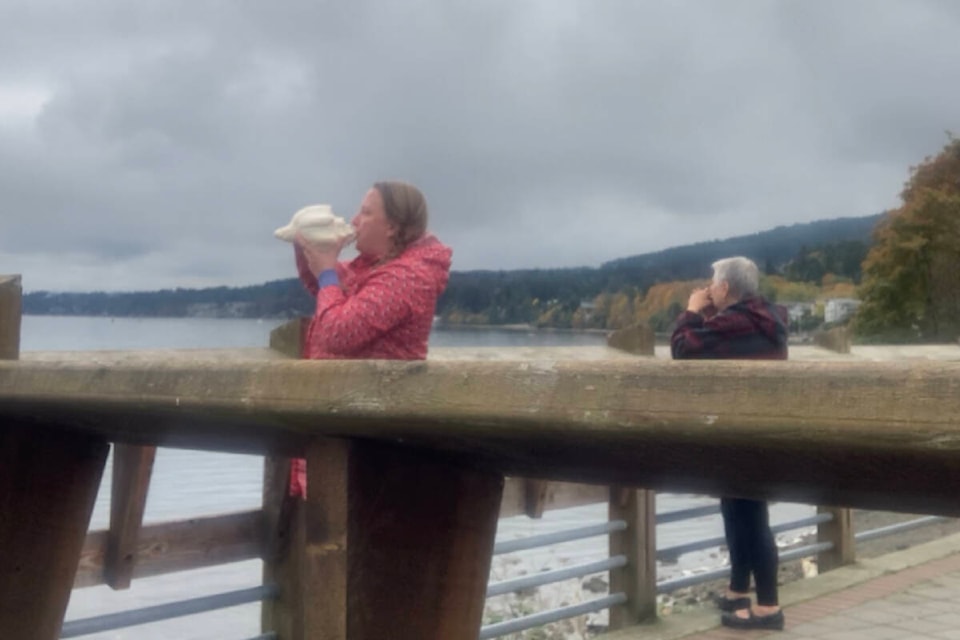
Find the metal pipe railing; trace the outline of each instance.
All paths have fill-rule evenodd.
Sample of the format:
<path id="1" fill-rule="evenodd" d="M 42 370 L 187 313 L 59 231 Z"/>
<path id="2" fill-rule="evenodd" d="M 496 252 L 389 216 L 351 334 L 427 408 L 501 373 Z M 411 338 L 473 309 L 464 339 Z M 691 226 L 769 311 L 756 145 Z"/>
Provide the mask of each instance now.
<path id="1" fill-rule="evenodd" d="M 573 566 L 562 569 L 554 570 L 490 584 L 486 594 L 488 598 L 561 581 L 607 571 L 626 566 L 628 562 L 626 556 L 618 555 L 602 560 Z"/>
<path id="2" fill-rule="evenodd" d="M 728 577 L 730 573 L 729 565 L 725 567 L 664 581 L 657 584 L 657 593 L 661 594 L 710 581 Z M 795 549 L 779 554 L 779 561 L 787 561 L 816 554 L 822 551 L 832 549 L 833 543 L 826 542 L 809 545 Z"/>
<path id="3" fill-rule="evenodd" d="M 689 552 L 725 545 L 725 537 L 719 536 L 676 545 L 657 550 L 657 560 L 672 559 Z M 821 513 L 794 521 L 771 526 L 771 530 L 774 534 L 827 522 L 833 519 L 833 513 Z"/>
<path id="4" fill-rule="evenodd" d="M 671 511 L 660 514 L 656 514 L 656 524 L 659 525 L 720 513 L 720 509 L 719 504 L 714 504 Z"/>
<path id="5" fill-rule="evenodd" d="M 537 535 L 495 543 L 493 554 L 497 555 L 525 550 L 607 534 L 618 531 L 624 531 L 627 527 L 627 522 L 620 520 L 616 520 L 601 524 Z"/>
<path id="6" fill-rule="evenodd" d="M 550 610 L 486 626 L 481 629 L 478 640 L 484 640 L 536 627 L 577 616 L 597 611 L 624 603 L 628 600 L 624 593 L 617 593 L 605 597 L 570 606 Z"/>
<path id="7" fill-rule="evenodd" d="M 933 524 L 950 520 L 949 518 L 938 516 L 927 516 L 912 520 L 894 524 L 858 533 L 854 535 L 855 541 L 866 541 L 901 532 Z"/>
<path id="8" fill-rule="evenodd" d="M 260 601 L 277 596 L 276 585 L 263 585 L 247 589 L 100 616 L 65 622 L 60 637 L 65 639 L 175 618 Z M 492 638 L 597 611 L 626 602 L 626 595 L 619 593 L 579 604 L 546 611 L 483 627 L 479 639 Z M 626 566 L 629 561 L 625 556 L 619 555 L 597 561 L 490 584 L 487 591 L 488 598 Z M 538 548 L 627 530 L 626 521 L 616 520 L 609 522 L 497 543 L 493 549 L 496 555 Z M 949 520 L 939 516 L 928 516 L 858 533 L 854 536 L 856 541 L 866 541 Z M 660 594 L 729 576 L 729 566 L 657 583 L 656 591 Z M 722 536 L 671 546 L 657 551 L 657 559 L 674 558 L 685 553 L 722 545 L 726 542 Z M 657 515 L 657 524 L 665 524 L 719 513 L 719 505 L 706 505 Z M 777 533 L 820 524 L 834 519 L 832 513 L 819 513 L 812 516 L 771 526 L 772 533 Z M 781 562 L 813 555 L 833 548 L 833 543 L 823 542 L 797 548 L 778 554 Z M 277 640 L 277 634 L 271 631 L 263 633 L 248 640 Z"/>
<path id="9" fill-rule="evenodd" d="M 88 618 L 64 622 L 60 638 L 71 638 L 143 624 L 255 602 L 276 597 L 278 591 L 276 585 L 263 585 L 256 587 L 197 598 Z"/>

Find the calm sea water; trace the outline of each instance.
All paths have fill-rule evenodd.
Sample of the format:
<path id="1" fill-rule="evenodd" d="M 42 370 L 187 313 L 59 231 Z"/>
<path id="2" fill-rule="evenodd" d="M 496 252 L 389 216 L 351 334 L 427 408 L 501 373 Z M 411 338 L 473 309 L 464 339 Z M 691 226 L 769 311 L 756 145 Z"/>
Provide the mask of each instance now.
<path id="1" fill-rule="evenodd" d="M 231 319 L 152 319 L 25 316 L 22 323 L 21 350 L 66 350 L 259 347 L 267 344 L 270 331 L 280 322 Z M 149 523 L 258 508 L 261 498 L 262 457 L 161 448 L 157 456 L 144 519 Z M 66 619 L 71 620 L 259 585 L 262 563 L 250 561 L 134 581 L 130 590 L 115 592 L 106 587 L 80 589 L 73 592 Z M 239 640 L 259 634 L 259 605 L 249 605 L 88 636 L 88 640 L 157 640 L 173 638 L 184 640 Z M 603 344 L 602 335 L 580 333 L 457 329 L 449 331 L 435 330 L 430 346 L 446 347 L 565 346 Z M 606 540 L 602 537 L 496 559 L 492 571 L 492 582 L 515 576 L 517 571 L 536 572 L 606 557 Z M 510 539 L 606 521 L 605 504 L 548 512 L 540 521 L 521 517 L 501 520 L 497 539 Z M 722 534 L 720 521 L 715 515 L 658 527 L 658 546 L 663 547 Z M 718 549 L 684 555 L 678 564 L 661 567 L 659 572 L 667 577 L 718 565 L 724 557 Z M 111 467 L 109 460 L 90 528 L 101 529 L 108 527 Z M 716 502 L 711 497 L 659 494 L 657 511 L 667 511 Z M 810 515 L 812 507 L 780 504 L 771 509 L 774 523 Z"/>

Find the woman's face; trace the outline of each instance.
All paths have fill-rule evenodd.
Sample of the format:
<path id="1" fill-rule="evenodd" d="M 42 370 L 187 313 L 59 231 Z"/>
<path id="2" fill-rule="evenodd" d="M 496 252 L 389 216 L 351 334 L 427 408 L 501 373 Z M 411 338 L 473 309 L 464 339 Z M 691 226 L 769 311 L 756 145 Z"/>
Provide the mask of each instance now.
<path id="1" fill-rule="evenodd" d="M 359 210 L 352 220 L 352 225 L 356 231 L 356 247 L 359 253 L 377 257 L 381 257 L 387 254 L 394 246 L 394 237 L 396 233 L 396 226 L 387 219 L 382 196 L 376 188 L 370 188 L 364 197 Z"/>
<path id="2" fill-rule="evenodd" d="M 719 310 L 723 310 L 732 303 L 727 299 L 729 294 L 729 283 L 725 281 L 718 281 L 715 277 L 707 289 L 712 303 Z"/>

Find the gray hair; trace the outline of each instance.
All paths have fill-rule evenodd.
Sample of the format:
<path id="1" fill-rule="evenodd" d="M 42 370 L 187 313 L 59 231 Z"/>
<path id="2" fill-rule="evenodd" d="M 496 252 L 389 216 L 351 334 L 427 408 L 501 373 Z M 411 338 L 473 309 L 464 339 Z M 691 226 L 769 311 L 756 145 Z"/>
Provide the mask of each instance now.
<path id="1" fill-rule="evenodd" d="M 740 299 L 757 294 L 759 287 L 759 271 L 757 265 L 750 259 L 738 256 L 718 260 L 712 264 L 714 282 L 728 282 L 731 298 Z"/>

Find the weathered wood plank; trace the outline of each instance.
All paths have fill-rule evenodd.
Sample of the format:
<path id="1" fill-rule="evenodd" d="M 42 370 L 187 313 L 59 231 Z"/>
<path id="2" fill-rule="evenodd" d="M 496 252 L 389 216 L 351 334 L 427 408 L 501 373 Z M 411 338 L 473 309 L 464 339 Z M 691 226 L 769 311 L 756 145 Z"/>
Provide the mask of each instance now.
<path id="1" fill-rule="evenodd" d="M 503 481 L 500 475 L 472 468 L 467 460 L 448 460 L 402 447 L 390 447 L 371 442 L 353 441 L 351 454 L 349 496 L 348 574 L 348 640 L 391 638 L 395 640 L 475 640 L 480 630 Z"/>
<path id="2" fill-rule="evenodd" d="M 245 560 L 259 558 L 264 548 L 263 512 L 256 510 L 144 526 L 140 532 L 133 562 L 133 578 L 140 578 Z M 104 569 L 108 540 L 108 531 L 89 532 L 83 545 L 79 565 L 73 587 L 78 588 L 105 584 Z"/>
<path id="3" fill-rule="evenodd" d="M 304 640 L 315 638 L 337 639 L 387 637 L 374 635 L 364 636 L 351 633 L 348 626 L 350 595 L 349 586 L 350 572 L 358 569 L 350 566 L 348 559 L 349 547 L 354 542 L 350 524 L 350 510 L 363 507 L 357 504 L 350 477 L 354 443 L 344 440 L 321 438 L 309 444 L 306 453 L 307 477 L 307 494 L 303 510 L 304 537 L 301 590 L 304 604 Z M 381 615 L 376 603 L 364 600 L 363 604 L 372 615 Z M 389 478 L 390 469 L 384 469 L 385 478 Z M 375 517 L 387 517 L 389 513 L 379 513 Z"/>
<path id="4" fill-rule="evenodd" d="M 851 510 L 844 508 L 818 506 L 818 513 L 830 513 L 834 516 L 832 520 L 818 525 L 817 542 L 829 542 L 833 544 L 832 549 L 817 554 L 818 571 L 823 572 L 854 563 L 856 559 L 856 542 Z"/>
<path id="5" fill-rule="evenodd" d="M 411 450 L 358 441 L 320 439 L 307 448 L 308 497 L 293 508 L 290 541 L 272 573 L 280 588 L 280 598 L 265 605 L 264 626 L 291 640 L 318 638 L 357 640 L 388 637 L 397 640 L 475 640 L 480 629 L 503 480 L 495 474 L 474 469 L 460 461 L 450 461 Z"/>
<path id="6" fill-rule="evenodd" d="M 54 640 L 58 638 L 108 451 L 107 443 L 95 437 L 53 430 L 36 430 L 7 424 L 0 431 L 0 638 L 28 638 L 32 640 Z"/>
<path id="7" fill-rule="evenodd" d="M 609 540 L 610 557 L 623 554 L 628 558 L 628 566 L 610 571 L 610 593 L 624 592 L 628 598 L 627 603 L 610 608 L 610 629 L 619 629 L 654 620 L 657 616 L 656 597 L 656 520 L 655 495 L 652 491 L 614 487 L 610 488 L 610 498 L 608 511 L 610 520 L 625 520 L 628 526 L 627 530 L 611 533 Z"/>
<path id="8" fill-rule="evenodd" d="M 547 493 L 549 489 L 549 481 L 540 479 L 524 479 L 524 485 L 525 505 L 524 512 L 529 518 L 540 519 L 546 509 Z"/>
<path id="9" fill-rule="evenodd" d="M 606 486 L 598 485 L 588 485 L 575 483 L 547 481 L 543 492 L 542 505 L 543 511 L 553 510 L 598 503 L 607 501 L 609 491 Z M 520 515 L 528 515 L 528 491 L 530 479 L 511 477 L 506 479 L 500 509 L 500 517 L 505 518 Z"/>
<path id="10" fill-rule="evenodd" d="M 221 449 L 302 452 L 307 440 L 318 435 L 383 439 L 453 454 L 465 453 L 508 475 L 817 503 L 947 514 L 960 513 L 951 488 L 960 484 L 960 363 L 758 362 L 667 362 L 639 359 L 634 362 L 411 362 L 337 361 L 214 362 L 135 364 L 124 366 L 42 363 L 0 363 L 0 415 L 43 427 L 64 420 L 71 426 L 125 441 Z M 135 408 L 138 418 L 134 423 L 121 419 Z"/>
<path id="11" fill-rule="evenodd" d="M 150 446 L 143 447 L 119 443 L 114 445 L 111 502 L 111 515 L 104 569 L 105 582 L 114 590 L 129 589 L 136 559 L 137 545 L 142 523 L 157 448 Z"/>
<path id="12" fill-rule="evenodd" d="M 311 318 L 296 318 L 291 320 L 271 331 L 269 338 L 269 344 L 270 348 L 290 358 L 299 359 L 302 355 L 302 347 L 307 329 Z"/>
<path id="13" fill-rule="evenodd" d="M 187 520 L 160 523 L 142 526 L 134 552 L 132 578 L 140 578 L 258 558 L 264 558 L 264 583 L 276 583 L 270 560 L 280 558 L 291 540 L 291 513 L 298 501 L 287 498 L 286 494 L 289 460 L 285 458 L 265 458 L 264 510 L 215 515 Z M 74 589 L 105 584 L 105 566 L 109 531 L 89 532 L 83 545 Z M 607 501 L 608 488 L 600 486 L 547 481 L 544 510 L 560 509 Z M 521 516 L 524 512 L 523 494 L 527 480 L 520 478 L 510 478 L 506 480 L 499 517 Z"/>
<path id="14" fill-rule="evenodd" d="M 287 490 L 290 472 L 290 459 L 268 455 L 264 460 L 263 505 L 263 584 L 297 585 L 299 580 L 292 572 L 298 570 L 300 560 L 291 558 L 291 545 L 295 541 L 296 525 L 300 518 L 300 501 L 290 497 Z M 276 631 L 281 637 L 292 638 L 290 626 L 294 617 L 299 614 L 291 609 L 291 604 L 299 604 L 299 599 L 290 600 L 290 589 L 282 589 L 280 598 L 264 601 L 261 608 L 261 626 L 264 631 Z"/>
<path id="15" fill-rule="evenodd" d="M 22 313 L 22 294 L 21 279 L 19 275 L 0 275 L 0 360 L 17 360 L 19 356 L 21 319 Z"/>

